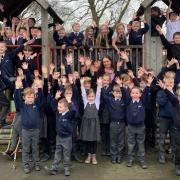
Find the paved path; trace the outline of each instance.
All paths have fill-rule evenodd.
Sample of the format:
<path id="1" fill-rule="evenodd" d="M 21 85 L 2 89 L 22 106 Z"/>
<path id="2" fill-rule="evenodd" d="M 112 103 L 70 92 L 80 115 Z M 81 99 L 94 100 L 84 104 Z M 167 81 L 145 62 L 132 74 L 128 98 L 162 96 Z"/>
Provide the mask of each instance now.
<path id="1" fill-rule="evenodd" d="M 64 177 L 63 172 L 62 165 L 59 172 L 56 176 L 47 175 L 43 169 L 39 172 L 32 172 L 31 174 L 27 175 L 24 174 L 21 168 L 21 163 L 19 158 L 16 170 L 12 170 L 12 161 L 7 159 L 4 157 L 0 156 L 0 180 L 176 180 L 180 180 L 180 178 L 174 174 L 174 166 L 170 160 L 164 165 L 160 165 L 157 161 L 157 156 L 155 153 L 147 154 L 147 160 L 149 168 L 145 170 L 141 169 L 137 163 L 131 168 L 126 167 L 126 160 L 121 164 L 111 164 L 109 157 L 98 157 L 99 163 L 98 165 L 90 165 L 75 163 L 73 161 L 71 176 L 69 177 Z M 50 161 L 42 164 L 44 166 L 51 163 Z"/>

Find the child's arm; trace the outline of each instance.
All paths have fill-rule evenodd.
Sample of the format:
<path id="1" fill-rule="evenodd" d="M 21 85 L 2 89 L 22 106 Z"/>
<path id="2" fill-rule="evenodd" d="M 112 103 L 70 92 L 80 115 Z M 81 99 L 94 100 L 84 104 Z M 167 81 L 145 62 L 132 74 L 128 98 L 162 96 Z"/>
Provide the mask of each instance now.
<path id="1" fill-rule="evenodd" d="M 83 78 L 80 80 L 81 84 L 81 93 L 84 105 L 85 108 L 87 104 L 88 103 L 86 91 L 84 85 L 84 78 Z"/>
<path id="2" fill-rule="evenodd" d="M 58 111 L 57 110 L 58 101 L 61 96 L 62 92 L 61 94 L 61 91 L 57 91 L 54 99 L 52 99 L 51 103 L 51 107 L 54 112 Z"/>
<path id="3" fill-rule="evenodd" d="M 169 4 L 166 14 L 166 20 L 168 23 L 169 19 L 169 16 L 172 4 L 172 0 L 169 0 Z"/>
<path id="4" fill-rule="evenodd" d="M 158 32 L 159 32 L 162 44 L 164 45 L 167 50 L 169 50 L 169 49 L 171 45 L 170 43 L 165 37 L 160 26 L 158 25 L 157 24 L 156 29 Z"/>
<path id="5" fill-rule="evenodd" d="M 102 80 L 101 76 L 98 80 L 97 78 L 97 85 L 96 96 L 95 101 L 96 107 L 99 111 L 100 102 L 101 92 L 102 84 Z"/>
<path id="6" fill-rule="evenodd" d="M 142 35 L 143 34 L 144 34 L 148 32 L 149 28 L 149 26 L 144 19 L 145 18 L 141 18 L 141 22 L 145 23 L 144 24 L 144 28 L 141 28 Z"/>
<path id="7" fill-rule="evenodd" d="M 23 87 L 21 78 L 19 77 L 17 77 L 17 79 L 15 83 L 16 88 L 15 89 L 14 95 L 14 99 L 17 109 L 21 109 L 23 106 L 22 91 L 23 90 L 22 87 Z"/>

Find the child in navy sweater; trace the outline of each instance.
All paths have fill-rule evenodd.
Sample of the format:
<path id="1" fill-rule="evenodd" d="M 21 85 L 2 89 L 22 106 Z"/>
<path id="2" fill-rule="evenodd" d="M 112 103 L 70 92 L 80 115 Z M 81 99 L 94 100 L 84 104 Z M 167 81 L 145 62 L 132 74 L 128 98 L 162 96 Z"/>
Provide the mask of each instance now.
<path id="1" fill-rule="evenodd" d="M 35 95 L 35 91 L 31 88 L 28 88 L 24 89 L 23 94 L 24 101 L 23 102 L 22 95 L 22 82 L 18 79 L 16 82 L 16 89 L 14 95 L 14 99 L 17 107 L 20 111 L 21 116 L 22 120 L 22 157 L 24 172 L 27 173 L 25 174 L 30 173 L 30 169 L 29 158 L 30 150 L 32 150 L 33 165 L 35 166 L 35 170 L 38 171 L 40 170 L 39 161 L 39 146 L 38 148 L 39 141 L 40 123 L 41 119 L 40 115 L 40 111 L 42 96 L 41 83 L 37 84 L 38 90 L 37 98 Z"/>
<path id="2" fill-rule="evenodd" d="M 73 123 L 75 116 L 76 111 L 72 104 L 69 107 L 68 101 L 65 99 L 57 100 L 61 97 L 61 93 L 59 90 L 56 94 L 55 98 L 52 102 L 52 107 L 53 111 L 57 112 L 56 115 L 56 130 L 57 134 L 56 139 L 56 148 L 54 160 L 51 166 L 49 167 L 45 167 L 45 168 L 50 174 L 55 175 L 57 172 L 61 161 L 63 161 L 64 165 L 64 172 L 65 176 L 69 176 L 70 174 L 70 164 L 72 145 L 72 137 L 73 127 Z"/>
<path id="3" fill-rule="evenodd" d="M 107 94 L 103 94 L 105 101 L 108 105 L 110 120 L 110 150 L 112 158 L 112 163 L 121 163 L 122 161 L 124 148 L 125 146 L 125 119 L 126 115 L 125 100 L 123 96 L 122 98 L 122 93 L 121 89 L 119 85 L 114 85 L 112 95 L 110 96 Z"/>
<path id="4" fill-rule="evenodd" d="M 108 97 L 112 91 L 111 79 L 109 75 L 110 74 L 105 74 L 102 76 L 102 80 L 103 86 L 101 92 L 101 97 L 99 113 L 100 117 L 101 132 L 102 144 L 102 155 L 110 155 L 110 133 L 109 135 L 110 129 L 110 122 L 108 106 L 109 105 L 107 101 L 105 99 L 104 95 L 105 93 Z"/>
<path id="5" fill-rule="evenodd" d="M 140 88 L 136 87 L 133 87 L 131 90 L 129 99 L 127 96 L 127 115 L 126 113 L 128 128 L 128 160 L 127 167 L 131 167 L 133 163 L 134 157 L 134 153 L 136 145 L 137 145 L 140 164 L 143 169 L 146 169 L 147 167 L 145 160 L 145 149 L 144 145 L 145 137 L 145 106 L 144 108 L 145 101 L 144 97 L 146 97 L 145 95 L 147 91 L 146 87 L 142 95 Z"/>

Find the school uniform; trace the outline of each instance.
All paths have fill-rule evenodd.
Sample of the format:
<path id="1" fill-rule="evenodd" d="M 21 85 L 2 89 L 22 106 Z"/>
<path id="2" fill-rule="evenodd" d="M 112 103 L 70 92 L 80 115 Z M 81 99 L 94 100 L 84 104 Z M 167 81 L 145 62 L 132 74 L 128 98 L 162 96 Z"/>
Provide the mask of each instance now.
<path id="1" fill-rule="evenodd" d="M 70 109 L 67 111 L 61 114 L 57 112 L 56 115 L 56 134 L 57 132 L 56 141 L 56 148 L 55 153 L 54 160 L 52 164 L 52 170 L 57 171 L 59 167 L 61 161 L 63 161 L 64 167 L 65 170 L 69 170 L 70 166 L 71 153 L 72 147 L 72 139 L 73 127 L 73 123 L 75 116 L 75 112 L 76 112 L 73 106 L 70 106 Z M 52 104 L 53 111 L 56 111 L 57 107 L 57 101 L 53 99 Z"/>
<path id="2" fill-rule="evenodd" d="M 176 174 L 179 175 L 180 173 L 180 103 L 177 96 L 171 92 L 167 90 L 165 90 L 165 92 L 169 101 L 170 101 L 173 107 L 173 124 L 174 122 L 173 127 L 173 145 L 175 161 L 174 160 L 176 170 Z"/>
<path id="3" fill-rule="evenodd" d="M 96 94 L 96 98 L 95 102 L 91 104 L 87 101 L 86 92 L 83 86 L 81 89 L 84 105 L 84 113 L 82 119 L 80 131 L 80 139 L 87 142 L 87 153 L 96 154 L 96 146 L 97 146 L 96 142 L 99 141 L 100 141 L 100 126 L 98 113 L 100 101 L 100 96 L 101 88 L 98 87 L 97 90 Z"/>
<path id="4" fill-rule="evenodd" d="M 145 119 L 145 110 L 141 101 L 139 100 L 138 102 L 132 101 L 131 102 L 127 107 L 127 114 L 128 132 L 128 154 L 129 160 L 133 160 L 134 156 L 134 149 L 136 145 L 136 141 L 137 141 L 138 149 L 138 153 L 139 159 L 140 161 L 144 160 L 145 152 L 144 146 L 145 136 L 145 127 L 144 123 Z"/>
<path id="5" fill-rule="evenodd" d="M 42 98 L 42 94 L 41 89 L 38 89 L 38 94 L 34 103 L 32 104 L 25 104 L 22 99 L 22 89 L 16 89 L 14 95 L 14 99 L 17 106 L 20 110 L 22 122 L 22 157 L 23 167 L 25 168 L 29 168 L 29 158 L 30 150 L 32 150 L 32 154 L 33 162 L 35 166 L 39 166 L 39 137 L 41 120 L 40 113 L 41 102 Z"/>
<path id="6" fill-rule="evenodd" d="M 137 31 L 131 30 L 129 34 L 129 45 L 142 45 L 142 39 L 144 34 L 148 32 L 149 28 L 149 25 L 146 23 L 144 23 L 144 28 L 142 28 Z M 137 69 L 135 68 L 139 66 L 140 62 L 140 59 L 142 59 L 142 54 L 141 56 L 142 52 L 141 49 L 138 49 L 138 55 L 139 59 L 137 59 L 137 56 L 136 49 L 132 49 L 132 62 L 134 72 Z M 137 61 L 139 64 L 136 64 Z"/>
<path id="7" fill-rule="evenodd" d="M 101 132 L 102 144 L 102 148 L 103 154 L 109 154 L 110 152 L 110 120 L 109 113 L 108 104 L 105 100 L 104 98 L 104 94 L 110 95 L 110 93 L 112 90 L 112 86 L 110 85 L 106 87 L 103 87 L 101 90 L 100 110 L 99 111 L 100 118 Z"/>
<path id="8" fill-rule="evenodd" d="M 84 36 L 82 32 L 71 32 L 68 37 L 68 44 L 71 46 L 75 46 L 76 48 L 80 48 L 83 44 L 83 42 Z M 78 71 L 78 59 L 79 57 L 78 58 L 79 54 L 78 53 L 80 52 L 81 54 L 81 51 L 78 52 L 78 50 L 75 49 L 74 52 L 74 70 L 77 71 Z M 74 39 L 75 40 L 78 42 L 75 44 L 73 44 Z"/>
<path id="9" fill-rule="evenodd" d="M 14 68 L 13 63 L 15 62 L 13 62 L 17 54 L 21 51 L 22 51 L 23 47 L 23 45 L 21 46 L 20 47 L 8 52 L 7 50 L 5 53 L 0 55 L 1 59 L 0 57 L 0 66 L 1 78 L 4 82 L 7 88 L 9 89 L 13 89 L 14 85 L 13 86 L 14 76 Z"/>
<path id="10" fill-rule="evenodd" d="M 162 43 L 165 47 L 167 50 L 167 57 L 169 61 L 173 58 L 177 59 L 180 63 L 180 44 L 173 44 L 169 42 L 168 41 L 163 34 L 159 36 L 161 37 L 160 38 Z"/>
<path id="11" fill-rule="evenodd" d="M 106 103 L 108 104 L 108 107 L 110 119 L 110 150 L 113 162 L 114 161 L 119 160 L 119 162 L 122 158 L 125 145 L 125 122 L 126 112 L 125 103 L 123 98 L 119 99 L 117 99 L 112 96 L 106 96 L 104 93 Z"/>
<path id="12" fill-rule="evenodd" d="M 174 110 L 173 105 L 170 100 L 169 100 L 165 91 L 164 90 L 160 90 L 157 94 L 156 100 L 159 105 L 159 138 L 159 155 L 164 157 L 165 153 L 165 141 L 166 135 L 169 129 L 171 137 L 172 137 L 173 120 L 174 114 Z M 172 142 L 171 143 L 172 145 Z"/>

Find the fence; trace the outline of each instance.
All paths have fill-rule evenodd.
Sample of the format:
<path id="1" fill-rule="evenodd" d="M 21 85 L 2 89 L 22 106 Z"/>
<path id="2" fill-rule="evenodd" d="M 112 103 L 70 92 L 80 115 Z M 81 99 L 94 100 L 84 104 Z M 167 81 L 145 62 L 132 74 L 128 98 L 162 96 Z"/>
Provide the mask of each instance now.
<path id="1" fill-rule="evenodd" d="M 97 60 L 101 61 L 103 59 L 104 55 L 106 55 L 110 56 L 113 61 L 113 63 L 116 63 L 119 59 L 120 61 L 120 56 L 118 56 L 115 49 L 111 47 L 110 48 L 96 47 L 92 47 L 94 48 L 90 51 L 82 47 L 78 48 L 79 49 L 74 49 L 74 47 L 68 47 L 65 49 L 60 48 L 62 47 L 56 46 L 54 47 L 49 47 L 50 56 L 49 57 L 49 62 L 46 63 L 48 63 L 53 62 L 58 70 L 59 70 L 60 65 L 65 63 L 65 58 L 68 53 L 72 53 L 72 54 L 74 58 L 73 66 L 73 70 L 77 70 L 80 71 L 80 65 L 78 61 L 80 55 L 91 57 L 89 58 L 93 60 L 93 61 Z M 139 66 L 140 66 L 144 65 L 143 50 L 143 46 L 139 45 L 131 45 L 129 46 L 120 46 L 119 49 L 125 51 L 129 54 L 129 58 L 132 63 L 134 70 L 137 70 Z M 41 71 L 42 60 L 42 52 L 41 50 L 42 46 L 40 45 L 31 45 L 31 46 L 36 53 L 37 51 L 37 55 L 35 58 L 35 63 L 38 70 Z M 13 49 L 19 47 L 18 45 L 8 45 L 7 48 L 9 49 Z"/>
<path id="2" fill-rule="evenodd" d="M 57 46 L 55 47 L 50 48 L 52 62 L 54 62 L 57 68 L 57 70 L 59 70 L 61 65 L 65 63 L 65 58 L 68 53 L 72 53 L 74 59 L 73 66 L 73 70 L 77 70 L 80 71 L 80 65 L 78 61 L 80 55 L 91 57 L 89 58 L 93 60 L 93 61 L 98 60 L 102 60 L 104 55 L 106 55 L 110 56 L 114 63 L 120 60 L 120 56 L 118 56 L 115 49 L 111 47 L 110 48 L 96 47 L 92 47 L 94 48 L 90 51 L 82 47 L 77 49 L 74 49 L 74 47 L 68 47 L 65 49 L 61 49 L 63 48 Z M 140 66 L 144 65 L 143 50 L 143 46 L 139 45 L 131 46 L 133 45 L 129 46 L 120 46 L 119 49 L 122 50 L 126 51 L 129 55 L 130 60 L 132 63 L 134 70 L 137 70 L 139 66 Z"/>

